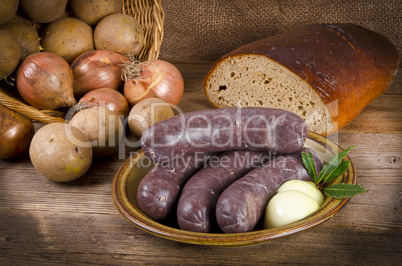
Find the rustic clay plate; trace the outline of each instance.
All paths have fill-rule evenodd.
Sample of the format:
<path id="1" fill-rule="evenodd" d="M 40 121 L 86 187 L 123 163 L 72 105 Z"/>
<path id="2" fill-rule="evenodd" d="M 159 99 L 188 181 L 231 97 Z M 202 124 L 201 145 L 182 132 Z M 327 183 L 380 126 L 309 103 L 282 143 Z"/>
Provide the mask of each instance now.
<path id="1" fill-rule="evenodd" d="M 261 226 L 254 231 L 243 233 L 199 233 L 186 231 L 179 229 L 173 217 L 164 221 L 156 221 L 150 218 L 141 211 L 138 206 L 136 200 L 137 187 L 140 181 L 153 166 L 140 149 L 139 152 L 131 156 L 121 167 L 115 177 L 112 186 L 112 198 L 117 210 L 121 213 L 124 218 L 137 227 L 145 231 L 154 235 L 176 241 L 194 244 L 220 246 L 246 246 L 258 244 L 304 231 L 324 222 L 335 215 L 349 199 L 338 200 L 327 197 L 320 210 L 306 218 L 288 225 L 271 229 L 263 229 Z M 342 149 L 331 141 L 317 134 L 310 132 L 306 142 L 306 146 L 313 148 L 326 163 L 335 155 L 339 153 Z M 336 183 L 356 184 L 356 171 L 353 162 L 351 162 L 350 166 L 344 174 L 333 182 Z M 348 156 L 343 160 L 352 160 Z"/>

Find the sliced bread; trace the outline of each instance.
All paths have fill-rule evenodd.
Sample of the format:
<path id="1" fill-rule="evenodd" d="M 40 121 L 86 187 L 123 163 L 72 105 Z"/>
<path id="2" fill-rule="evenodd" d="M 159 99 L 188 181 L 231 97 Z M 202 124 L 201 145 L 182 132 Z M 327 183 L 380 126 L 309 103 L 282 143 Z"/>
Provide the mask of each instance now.
<path id="1" fill-rule="evenodd" d="M 205 79 L 204 86 L 205 93 L 209 101 L 217 108 L 230 106 L 241 107 L 252 106 L 284 109 L 295 113 L 304 118 L 310 130 L 323 135 L 331 134 L 345 126 L 361 112 L 365 106 L 384 93 L 394 79 L 399 66 L 399 57 L 396 47 L 383 36 L 365 28 L 351 24 L 337 24 L 325 25 L 312 25 L 266 38 L 243 46 L 225 55 L 215 63 Z"/>

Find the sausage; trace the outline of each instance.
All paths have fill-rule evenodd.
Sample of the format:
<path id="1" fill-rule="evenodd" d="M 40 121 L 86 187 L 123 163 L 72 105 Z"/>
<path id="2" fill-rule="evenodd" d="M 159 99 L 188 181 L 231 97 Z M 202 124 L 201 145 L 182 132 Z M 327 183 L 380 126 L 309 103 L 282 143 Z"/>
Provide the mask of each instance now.
<path id="1" fill-rule="evenodd" d="M 21 155 L 26 152 L 29 148 L 31 141 L 35 132 L 34 126 L 31 120 L 20 114 L 12 110 L 1 104 L 0 105 L 0 159 L 12 159 Z"/>
<path id="2" fill-rule="evenodd" d="M 156 162 L 179 155 L 184 156 L 198 152 L 212 152 L 216 153 L 231 150 L 235 150 L 244 149 L 262 151 L 270 151 L 280 153 L 290 153 L 295 152 L 303 147 L 308 133 L 308 129 L 304 120 L 295 114 L 284 110 L 277 109 L 253 107 L 241 108 L 227 107 L 229 108 L 212 109 L 196 111 L 178 115 L 156 123 L 145 131 L 141 139 L 141 144 L 144 154 Z"/>
<path id="3" fill-rule="evenodd" d="M 224 190 L 218 200 L 216 207 L 216 217 L 219 227 L 226 233 L 235 233 L 251 231 L 255 226 L 261 217 L 270 198 L 275 194 L 278 187 L 286 181 L 293 179 L 298 179 L 308 181 L 312 181 L 302 161 L 301 154 L 302 151 L 309 152 L 304 148 L 296 153 L 279 156 L 260 167 L 251 171 Z M 316 153 L 310 149 L 313 154 L 317 172 L 321 170 L 323 163 Z"/>
<path id="4" fill-rule="evenodd" d="M 189 231 L 202 232 L 210 232 L 214 224 L 215 218 L 215 207 L 219 196 L 223 190 L 236 180 L 244 175 L 251 170 L 260 166 L 272 157 L 272 153 L 264 152 L 240 150 L 226 152 L 216 157 L 211 158 L 204 167 L 196 173 L 188 180 L 183 189 L 178 202 L 177 211 L 177 221 L 181 229 Z"/>
<path id="5" fill-rule="evenodd" d="M 187 157 L 176 157 L 172 160 L 157 164 L 146 175 L 140 182 L 137 191 L 137 202 L 141 210 L 150 217 L 154 219 L 159 220 L 167 218 L 175 207 L 182 188 L 187 180 L 198 170 L 203 166 L 206 161 L 210 156 L 209 155 L 205 157 L 197 153 Z"/>

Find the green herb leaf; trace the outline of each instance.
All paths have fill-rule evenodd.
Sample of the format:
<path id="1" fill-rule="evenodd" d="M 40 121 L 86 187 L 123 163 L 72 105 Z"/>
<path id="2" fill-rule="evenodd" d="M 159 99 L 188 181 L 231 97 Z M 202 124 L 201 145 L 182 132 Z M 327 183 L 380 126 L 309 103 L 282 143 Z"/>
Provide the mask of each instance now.
<path id="1" fill-rule="evenodd" d="M 334 171 L 323 180 L 323 183 L 328 183 L 332 181 L 338 177 L 346 171 L 349 167 L 351 162 L 349 161 L 342 161 Z"/>
<path id="2" fill-rule="evenodd" d="M 302 152 L 302 159 L 305 166 L 313 182 L 317 184 L 317 174 L 316 170 L 313 156 L 311 151 L 307 154 L 304 152 Z"/>
<path id="3" fill-rule="evenodd" d="M 340 153 L 332 158 L 329 163 L 325 164 L 319 174 L 318 179 L 318 183 L 324 182 L 324 183 L 328 182 L 327 179 L 330 178 L 332 180 L 336 178 L 346 170 L 347 168 L 342 172 L 338 171 L 337 169 L 339 165 L 340 165 L 343 158 L 347 155 L 351 148 L 353 148 L 356 146 L 350 146 L 350 147 Z M 337 177 L 334 173 L 333 175 L 334 171 L 337 175 Z"/>
<path id="4" fill-rule="evenodd" d="M 359 185 L 347 184 L 342 183 L 342 184 L 333 185 L 324 189 L 324 193 L 328 196 L 332 197 L 336 199 L 341 199 L 345 197 L 350 198 L 358 194 L 366 192 L 367 191 L 360 186 Z"/>

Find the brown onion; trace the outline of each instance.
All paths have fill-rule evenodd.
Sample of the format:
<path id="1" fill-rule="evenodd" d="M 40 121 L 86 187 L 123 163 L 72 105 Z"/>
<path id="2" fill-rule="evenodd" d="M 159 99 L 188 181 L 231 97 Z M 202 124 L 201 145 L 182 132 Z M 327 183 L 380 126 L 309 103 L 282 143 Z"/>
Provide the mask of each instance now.
<path id="1" fill-rule="evenodd" d="M 183 95 L 184 87 L 184 83 L 183 78 L 179 70 L 172 64 L 163 60 L 155 59 L 157 60 L 151 60 L 140 63 L 135 66 L 134 62 L 123 70 L 123 76 L 125 74 L 124 95 L 131 106 L 146 98 L 156 97 L 161 99 L 170 104 L 178 105 Z"/>
<path id="2" fill-rule="evenodd" d="M 56 54 L 47 52 L 39 52 L 27 56 L 22 62 L 17 74 L 16 82 L 18 90 L 23 99 L 29 104 L 40 109 L 55 109 L 63 107 L 69 107 L 75 105 L 76 101 L 73 94 L 73 75 L 70 65 L 60 56 Z"/>
<path id="3" fill-rule="evenodd" d="M 114 112 L 118 115 L 123 115 L 125 118 L 129 113 L 129 106 L 127 101 L 123 95 L 117 91 L 109 88 L 99 88 L 101 89 L 96 89 L 89 92 L 84 95 L 80 100 L 76 106 L 81 109 L 94 107 L 98 107 L 104 105 L 108 109 Z"/>
<path id="4" fill-rule="evenodd" d="M 35 132 L 34 126 L 31 120 L 20 114 L 12 110 L 1 104 L 0 105 L 0 148 L 0 159 L 11 159 L 21 155 L 29 150 L 30 144 Z"/>
<path id="5" fill-rule="evenodd" d="M 124 66 L 123 61 L 130 61 L 130 59 L 125 56 L 113 51 L 99 50 L 92 50 L 82 54 L 72 63 L 71 67 L 73 71 L 74 81 L 74 96 L 79 97 L 92 90 L 102 88 L 109 88 L 117 90 L 123 86 L 123 81 L 121 78 L 121 71 Z"/>

